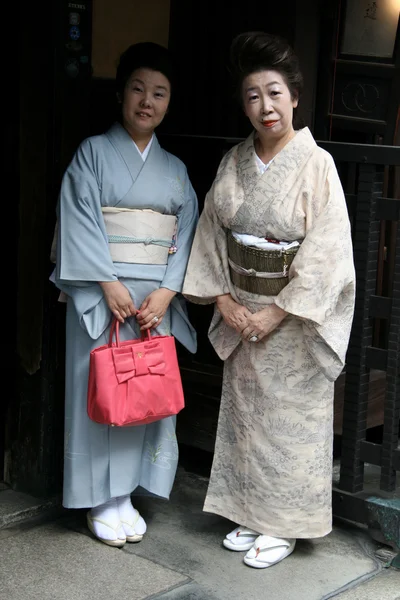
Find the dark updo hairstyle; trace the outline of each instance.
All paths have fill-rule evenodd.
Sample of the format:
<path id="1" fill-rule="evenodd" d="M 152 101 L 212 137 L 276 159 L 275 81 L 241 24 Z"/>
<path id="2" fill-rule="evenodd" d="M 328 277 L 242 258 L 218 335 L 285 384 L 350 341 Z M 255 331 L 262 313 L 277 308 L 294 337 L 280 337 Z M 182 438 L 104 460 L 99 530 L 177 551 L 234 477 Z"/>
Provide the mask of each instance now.
<path id="1" fill-rule="evenodd" d="M 130 46 L 121 56 L 117 69 L 116 78 L 116 88 L 117 96 L 122 99 L 126 83 L 133 72 L 138 69 L 145 68 L 160 72 L 168 79 L 172 89 L 173 79 L 173 70 L 172 61 L 168 49 L 158 44 L 151 42 L 142 42 Z"/>
<path id="2" fill-rule="evenodd" d="M 293 99 L 299 100 L 303 86 L 303 78 L 299 66 L 298 60 L 291 46 L 281 37 L 263 32 L 246 32 L 238 35 L 232 42 L 230 52 L 230 69 L 233 76 L 238 97 L 242 99 L 242 85 L 245 78 L 250 74 L 267 70 L 273 70 L 279 72 L 286 82 Z"/>

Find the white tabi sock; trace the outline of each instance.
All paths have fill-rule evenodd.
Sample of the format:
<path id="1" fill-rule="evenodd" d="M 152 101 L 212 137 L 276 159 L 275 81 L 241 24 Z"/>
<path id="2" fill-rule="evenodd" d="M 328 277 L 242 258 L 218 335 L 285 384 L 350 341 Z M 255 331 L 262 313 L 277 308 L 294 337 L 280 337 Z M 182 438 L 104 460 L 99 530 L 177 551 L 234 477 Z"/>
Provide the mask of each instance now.
<path id="1" fill-rule="evenodd" d="M 124 531 L 127 536 L 142 535 L 146 532 L 147 526 L 144 520 L 132 505 L 130 494 L 116 498 L 120 518 Z"/>
<path id="2" fill-rule="evenodd" d="M 103 504 L 92 508 L 90 512 L 93 519 L 93 527 L 97 536 L 104 539 L 110 540 L 125 539 L 125 534 L 121 524 L 116 498 L 111 498 L 109 501 Z"/>

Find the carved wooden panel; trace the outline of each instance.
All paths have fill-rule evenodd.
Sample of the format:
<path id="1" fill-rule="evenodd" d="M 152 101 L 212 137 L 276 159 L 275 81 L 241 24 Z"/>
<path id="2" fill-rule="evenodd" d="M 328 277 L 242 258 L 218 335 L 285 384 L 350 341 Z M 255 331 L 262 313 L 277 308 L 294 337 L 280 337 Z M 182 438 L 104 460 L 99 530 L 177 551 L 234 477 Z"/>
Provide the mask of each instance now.
<path id="1" fill-rule="evenodd" d="M 381 79 L 374 77 L 362 76 L 351 74 L 339 74 L 336 80 L 334 95 L 333 113 L 339 115 L 346 115 L 353 118 L 371 119 L 375 120 L 386 121 L 386 116 L 389 96 L 391 85 L 391 81 L 387 79 Z"/>

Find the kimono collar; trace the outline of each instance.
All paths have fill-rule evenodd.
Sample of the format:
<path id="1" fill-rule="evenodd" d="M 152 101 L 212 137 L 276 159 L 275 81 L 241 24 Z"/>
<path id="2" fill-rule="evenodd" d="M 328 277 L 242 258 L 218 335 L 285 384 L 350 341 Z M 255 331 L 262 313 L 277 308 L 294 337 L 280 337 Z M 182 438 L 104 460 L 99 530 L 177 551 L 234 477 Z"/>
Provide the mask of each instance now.
<path id="1" fill-rule="evenodd" d="M 308 162 L 317 146 L 309 130 L 306 128 L 299 131 L 274 158 L 265 172 L 261 174 L 258 166 L 254 144 L 254 132 L 238 146 L 235 169 L 236 177 L 232 177 L 232 171 L 226 170 L 227 175 L 222 178 L 216 194 L 217 202 L 221 202 L 220 198 L 230 198 L 230 202 L 224 204 L 223 209 L 219 208 L 219 213 L 224 214 L 222 218 L 225 226 L 242 233 L 246 233 L 249 221 L 253 223 L 252 233 L 261 237 L 265 237 L 265 224 L 268 219 L 268 213 L 272 204 L 276 207 L 283 205 L 289 192 L 301 176 L 302 170 Z M 235 163 L 234 154 L 232 163 Z"/>
<path id="2" fill-rule="evenodd" d="M 135 142 L 133 142 L 135 145 L 143 161 L 145 161 L 148 155 L 151 148 L 152 142 L 153 142 L 154 134 L 153 134 L 150 140 L 143 151 L 144 152 L 140 151 L 140 150 Z"/>
<path id="3" fill-rule="evenodd" d="M 144 166 L 156 155 L 160 148 L 156 135 L 153 132 L 152 140 L 148 143 L 152 144 L 148 152 L 147 160 L 144 162 L 142 157 L 131 137 L 124 127 L 119 122 L 115 122 L 107 132 L 106 134 L 113 146 L 117 149 L 125 163 L 134 181 L 135 180 Z"/>
<path id="4" fill-rule="evenodd" d="M 257 156 L 254 145 L 255 139 L 255 132 L 252 132 L 248 138 L 242 143 L 238 151 L 238 162 L 237 166 L 239 178 L 247 182 L 252 181 L 257 182 L 259 178 L 265 176 L 275 181 L 277 191 L 286 181 L 288 175 L 288 171 L 292 172 L 300 167 L 302 163 L 306 163 L 316 146 L 316 143 L 308 127 L 306 128 L 299 130 L 296 134 L 272 160 L 266 172 L 261 175 L 257 162 Z"/>

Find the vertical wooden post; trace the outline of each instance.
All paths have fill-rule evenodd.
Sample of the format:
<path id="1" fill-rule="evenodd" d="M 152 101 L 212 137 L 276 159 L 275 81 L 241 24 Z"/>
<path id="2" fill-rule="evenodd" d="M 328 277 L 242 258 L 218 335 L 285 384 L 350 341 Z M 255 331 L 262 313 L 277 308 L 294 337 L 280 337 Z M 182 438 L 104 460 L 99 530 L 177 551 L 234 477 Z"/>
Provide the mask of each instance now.
<path id="1" fill-rule="evenodd" d="M 369 304 L 370 296 L 375 293 L 379 236 L 379 223 L 376 217 L 376 198 L 382 195 L 383 173 L 382 168 L 369 164 L 360 164 L 359 169 L 354 234 L 353 240 L 356 272 L 356 303 L 352 331 L 346 361 L 346 378 L 344 400 L 341 467 L 339 488 L 353 493 L 363 489 L 364 466 L 360 458 L 360 444 L 365 438 L 366 432 L 369 384 L 369 370 L 366 364 L 366 348 L 371 345 L 373 331 L 372 322 L 369 316 Z"/>

